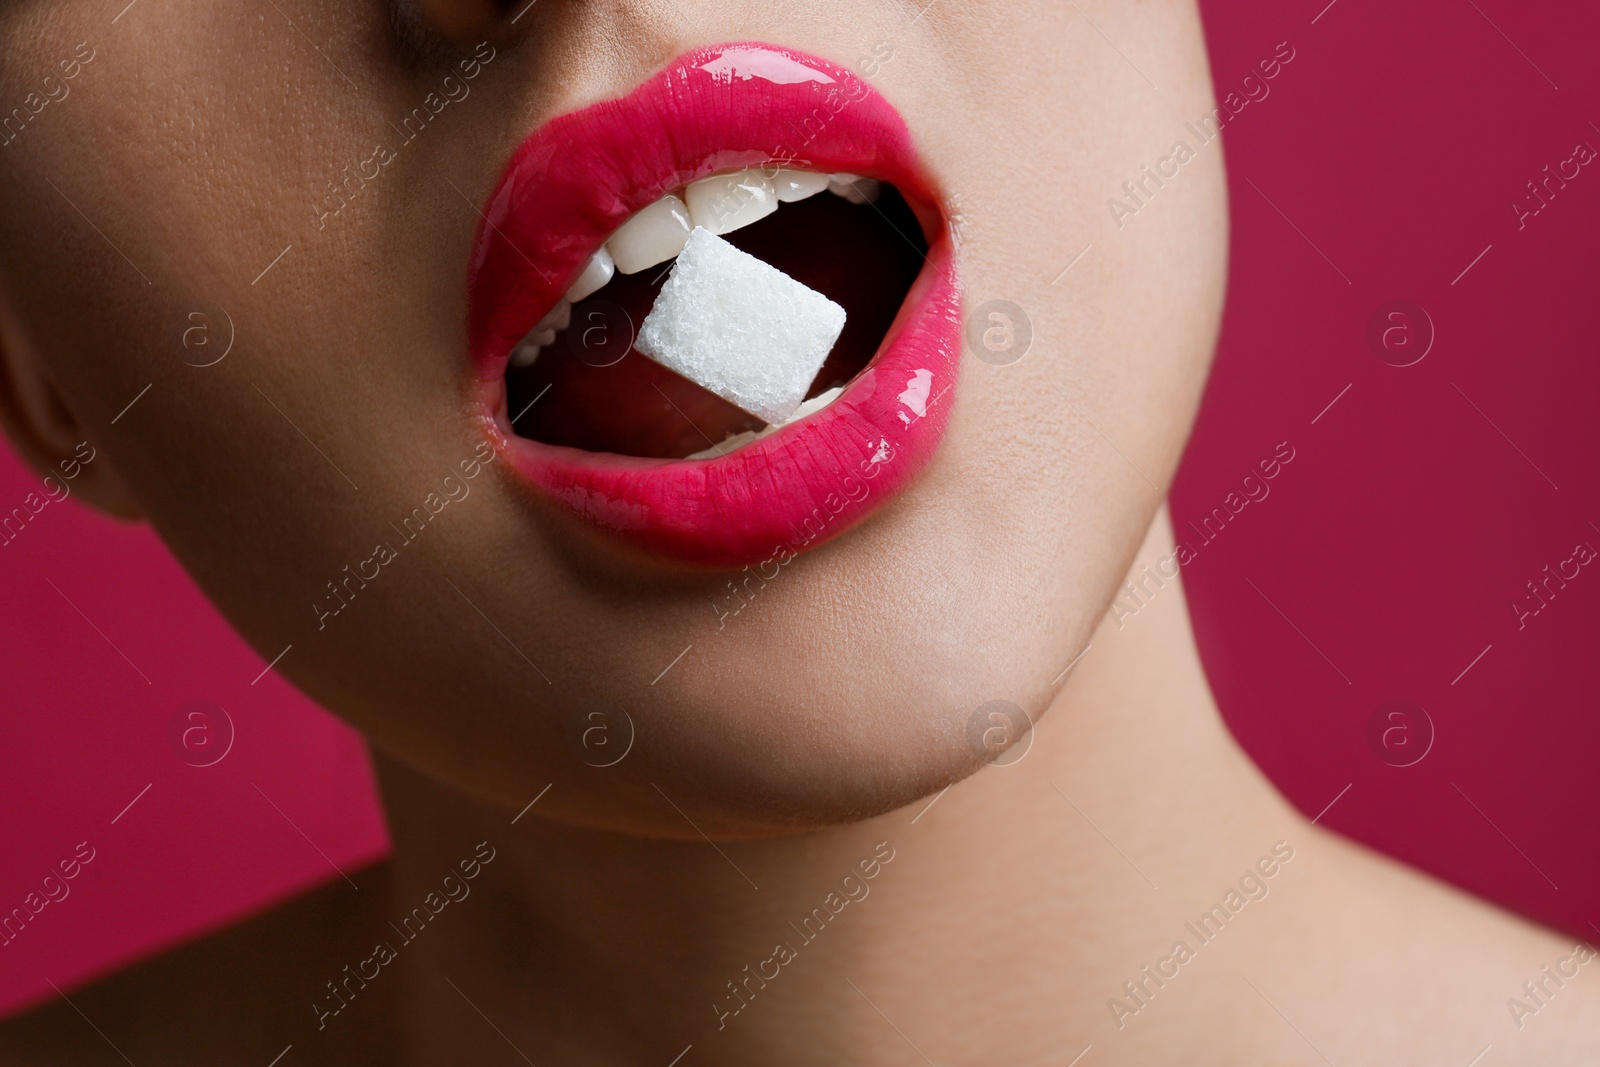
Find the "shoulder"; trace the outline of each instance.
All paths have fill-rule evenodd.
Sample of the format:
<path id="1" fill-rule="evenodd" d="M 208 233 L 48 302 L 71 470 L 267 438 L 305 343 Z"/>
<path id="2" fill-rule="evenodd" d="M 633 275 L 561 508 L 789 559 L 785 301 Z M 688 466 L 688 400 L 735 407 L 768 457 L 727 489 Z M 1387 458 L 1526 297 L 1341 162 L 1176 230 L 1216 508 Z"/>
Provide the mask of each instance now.
<path id="1" fill-rule="evenodd" d="M 342 1024 L 319 1032 L 314 1004 L 345 965 L 366 955 L 388 898 L 386 864 L 365 870 L 355 891 L 342 879 L 321 887 L 250 919 L 124 969 L 86 987 L 55 996 L 25 1014 L 0 1022 L 0 1064 L 17 1065 L 131 1061 L 168 1063 L 269 1062 L 292 1043 L 299 1064 L 347 1059 L 358 1046 L 369 1044 L 382 1029 L 385 1004 L 374 1002 Z M 399 991 L 373 990 L 372 1001 L 386 1001 Z"/>

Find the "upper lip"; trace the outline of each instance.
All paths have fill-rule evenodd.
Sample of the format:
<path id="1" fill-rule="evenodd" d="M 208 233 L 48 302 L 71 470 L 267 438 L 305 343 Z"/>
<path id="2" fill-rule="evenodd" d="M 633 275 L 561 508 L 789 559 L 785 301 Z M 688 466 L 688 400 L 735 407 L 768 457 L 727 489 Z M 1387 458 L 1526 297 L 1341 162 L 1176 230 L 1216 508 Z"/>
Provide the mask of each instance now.
<path id="1" fill-rule="evenodd" d="M 571 513 L 657 553 L 705 564 L 735 567 L 786 558 L 848 529 L 905 486 L 932 455 L 945 429 L 959 359 L 959 296 L 952 243 L 940 197 L 921 169 L 907 128 L 896 110 L 860 76 L 832 62 L 770 45 L 739 43 L 698 49 L 679 57 L 627 95 L 557 117 L 536 130 L 519 145 L 481 215 L 469 276 L 469 342 L 494 442 L 529 481 Z M 772 164 L 877 177 L 897 187 L 923 223 L 928 259 L 871 365 L 824 411 L 718 459 L 679 461 L 625 457 L 543 444 L 513 435 L 507 418 L 504 377 L 510 350 L 562 295 L 590 255 L 629 217 L 673 189 L 713 173 Z"/>

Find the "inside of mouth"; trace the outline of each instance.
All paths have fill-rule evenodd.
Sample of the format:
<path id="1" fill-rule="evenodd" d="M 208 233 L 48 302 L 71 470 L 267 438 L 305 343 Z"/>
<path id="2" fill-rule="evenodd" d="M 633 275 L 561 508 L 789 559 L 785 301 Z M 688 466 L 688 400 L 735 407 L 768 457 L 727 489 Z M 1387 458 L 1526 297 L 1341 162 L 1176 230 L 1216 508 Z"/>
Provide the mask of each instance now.
<path id="1" fill-rule="evenodd" d="M 529 366 L 507 365 L 507 417 L 515 434 L 538 441 L 593 452 L 662 459 L 677 459 L 728 450 L 766 427 L 764 421 L 633 349 L 632 344 L 673 265 L 671 260 L 633 274 L 617 273 L 598 291 L 573 304 L 569 323 Z M 883 183 L 872 202 L 859 203 L 826 192 L 780 206 L 765 218 L 723 235 L 724 239 L 845 308 L 846 324 L 806 394 L 809 400 L 847 384 L 871 362 L 924 262 L 928 247 L 920 224 L 900 193 Z"/>

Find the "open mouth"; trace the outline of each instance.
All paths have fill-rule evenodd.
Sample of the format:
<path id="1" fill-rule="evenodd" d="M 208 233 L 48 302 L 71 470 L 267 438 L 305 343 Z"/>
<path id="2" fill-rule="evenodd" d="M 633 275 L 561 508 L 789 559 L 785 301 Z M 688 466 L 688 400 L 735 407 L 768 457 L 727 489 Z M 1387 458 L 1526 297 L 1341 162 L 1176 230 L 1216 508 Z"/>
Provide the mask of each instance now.
<path id="1" fill-rule="evenodd" d="M 904 123 L 885 99 L 850 71 L 823 60 L 761 45 L 739 44 L 697 50 L 680 58 L 629 95 L 553 119 L 522 142 L 482 216 L 470 278 L 470 336 L 490 436 L 534 489 L 579 519 L 668 557 L 718 566 L 776 565 L 847 530 L 899 493 L 930 458 L 945 428 L 958 361 L 959 301 L 948 221 L 917 161 Z"/>
<path id="2" fill-rule="evenodd" d="M 745 216 L 763 210 L 763 216 L 718 235 L 844 309 L 845 325 L 803 395 L 803 403 L 785 420 L 772 423 L 634 349 L 634 343 L 695 223 L 742 222 L 716 219 L 718 205 L 686 188 L 668 195 L 638 214 L 587 263 L 572 288 L 513 351 L 506 372 L 508 406 L 516 435 L 538 442 L 624 456 L 702 459 L 725 455 L 820 411 L 869 365 L 922 266 L 927 247 L 914 215 L 896 189 L 868 179 L 777 169 L 774 180 L 760 172 L 734 172 L 732 189 L 757 189 Z M 536 404 L 547 393 L 557 402 Z M 722 176 L 702 180 L 717 185 Z"/>

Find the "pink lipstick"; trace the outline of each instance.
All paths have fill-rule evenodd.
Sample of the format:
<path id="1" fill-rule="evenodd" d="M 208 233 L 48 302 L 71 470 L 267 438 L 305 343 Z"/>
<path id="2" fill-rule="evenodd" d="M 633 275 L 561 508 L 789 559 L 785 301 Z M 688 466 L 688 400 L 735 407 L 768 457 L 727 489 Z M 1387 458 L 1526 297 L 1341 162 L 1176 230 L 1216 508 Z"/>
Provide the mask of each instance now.
<path id="1" fill-rule="evenodd" d="M 667 558 L 718 567 L 780 563 L 853 527 L 893 499 L 931 459 L 946 427 L 960 360 L 959 290 L 948 218 L 897 111 L 863 79 L 833 62 L 766 45 L 741 43 L 699 49 L 678 58 L 630 93 L 548 121 L 520 144 L 483 211 L 469 276 L 469 337 L 479 392 L 496 445 L 520 477 L 575 519 Z M 585 355 L 590 334 L 636 330 L 653 286 L 672 264 L 621 277 L 594 292 L 606 243 L 631 217 L 708 177 L 736 173 L 833 175 L 838 193 L 780 205 L 770 216 L 726 237 L 849 308 L 851 320 L 812 387 L 819 404 L 830 387 L 843 389 L 826 407 L 756 437 L 763 424 L 633 350 L 596 360 Z M 512 354 L 532 336 L 544 345 L 527 368 L 513 365 Z M 564 339 L 545 328 L 574 296 Z M 876 203 L 856 189 L 883 189 Z"/>

